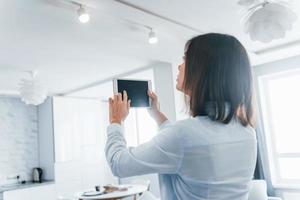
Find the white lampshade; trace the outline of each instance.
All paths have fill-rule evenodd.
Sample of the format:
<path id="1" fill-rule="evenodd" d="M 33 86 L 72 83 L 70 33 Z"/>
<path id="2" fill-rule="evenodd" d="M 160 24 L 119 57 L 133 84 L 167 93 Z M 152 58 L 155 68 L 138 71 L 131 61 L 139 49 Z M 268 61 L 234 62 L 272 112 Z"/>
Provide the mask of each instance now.
<path id="1" fill-rule="evenodd" d="M 295 13 L 290 9 L 286 6 L 282 5 L 278 3 L 271 3 L 267 2 L 262 6 L 249 15 L 245 22 L 245 32 L 248 33 L 253 41 L 270 42 L 275 39 L 279 39 L 285 37 L 286 31 L 292 29 L 292 24 L 296 21 L 297 17 Z"/>
<path id="2" fill-rule="evenodd" d="M 46 100 L 47 96 L 47 92 L 45 88 L 36 80 L 36 72 L 31 72 L 31 77 L 28 79 L 22 79 L 19 85 L 20 85 L 19 91 L 21 96 L 21 100 L 27 104 L 30 105 L 38 105 L 42 103 Z"/>

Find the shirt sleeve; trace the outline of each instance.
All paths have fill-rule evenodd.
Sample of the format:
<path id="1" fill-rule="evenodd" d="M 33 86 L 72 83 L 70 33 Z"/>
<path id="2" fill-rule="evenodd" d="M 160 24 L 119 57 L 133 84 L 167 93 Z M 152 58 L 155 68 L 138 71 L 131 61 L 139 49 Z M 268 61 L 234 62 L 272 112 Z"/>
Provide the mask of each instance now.
<path id="1" fill-rule="evenodd" d="M 169 122 L 165 122 L 164 126 L 160 126 L 160 129 L 158 133 L 153 139 L 148 142 L 135 147 L 131 147 L 127 148 L 126 141 L 124 137 L 124 130 L 122 126 L 114 123 L 108 126 L 107 131 L 107 140 L 105 150 L 107 160 L 114 175 L 120 177 L 126 177 L 147 174 L 153 173 L 168 174 L 176 173 L 180 167 L 183 155 L 183 148 L 179 136 L 180 128 L 175 126 L 171 126 Z"/>
<path id="2" fill-rule="evenodd" d="M 164 122 L 160 124 L 159 129 L 160 130 L 161 130 L 168 127 L 172 125 L 172 124 L 169 120 L 165 120 Z"/>

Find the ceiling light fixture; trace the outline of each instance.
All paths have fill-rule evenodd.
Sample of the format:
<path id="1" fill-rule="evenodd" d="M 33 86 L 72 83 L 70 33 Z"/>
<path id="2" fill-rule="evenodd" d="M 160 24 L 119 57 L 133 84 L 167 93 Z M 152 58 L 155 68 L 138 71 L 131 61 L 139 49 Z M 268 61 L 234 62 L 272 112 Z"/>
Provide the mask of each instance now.
<path id="1" fill-rule="evenodd" d="M 78 18 L 81 23 L 87 23 L 90 19 L 90 17 L 85 8 L 82 4 L 79 4 L 80 7 L 79 8 L 77 11 L 78 15 Z"/>
<path id="2" fill-rule="evenodd" d="M 158 39 L 155 32 L 154 32 L 152 28 L 150 28 L 150 31 L 148 36 L 148 40 L 149 44 L 154 44 L 158 42 Z"/>
<path id="3" fill-rule="evenodd" d="M 289 7 L 287 3 L 276 0 L 239 0 L 238 4 L 246 8 L 246 13 L 244 19 L 244 29 L 245 33 L 249 34 L 251 39 L 254 41 L 258 41 L 266 43 L 270 42 L 275 39 L 284 38 L 287 31 L 292 29 L 292 24 L 296 21 L 297 15 Z"/>
<path id="4" fill-rule="evenodd" d="M 27 73 L 31 74 L 29 79 L 21 79 L 19 91 L 20 92 L 21 100 L 27 104 L 28 105 L 34 105 L 36 106 L 43 103 L 46 100 L 47 96 L 47 92 L 45 88 L 38 82 L 36 78 L 37 76 L 37 71 L 31 71 Z"/>

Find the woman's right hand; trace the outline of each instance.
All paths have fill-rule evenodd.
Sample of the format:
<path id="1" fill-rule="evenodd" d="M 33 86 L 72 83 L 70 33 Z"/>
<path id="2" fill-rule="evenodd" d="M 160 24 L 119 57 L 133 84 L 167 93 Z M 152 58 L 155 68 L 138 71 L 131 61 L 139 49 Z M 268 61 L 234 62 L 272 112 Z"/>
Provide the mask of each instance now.
<path id="1" fill-rule="evenodd" d="M 152 118 L 156 121 L 158 125 L 162 124 L 164 121 L 168 120 L 166 116 L 162 113 L 160 111 L 160 107 L 157 96 L 153 91 L 148 90 L 148 96 L 150 97 L 151 101 L 151 106 L 148 110 L 149 113 Z"/>
<path id="2" fill-rule="evenodd" d="M 153 117 L 157 116 L 157 115 L 160 111 L 158 99 L 156 94 L 152 91 L 148 90 L 148 96 L 150 97 L 151 101 L 151 105 L 149 109 L 148 110 L 149 114 Z"/>

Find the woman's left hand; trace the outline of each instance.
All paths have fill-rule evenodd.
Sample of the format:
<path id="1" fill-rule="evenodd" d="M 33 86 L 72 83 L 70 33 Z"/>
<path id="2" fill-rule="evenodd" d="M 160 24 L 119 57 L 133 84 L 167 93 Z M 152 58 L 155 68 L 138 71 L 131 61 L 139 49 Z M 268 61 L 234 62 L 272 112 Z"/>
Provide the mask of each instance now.
<path id="1" fill-rule="evenodd" d="M 130 100 L 128 100 L 127 92 L 125 90 L 123 93 L 123 100 L 121 93 L 119 93 L 112 98 L 109 98 L 109 117 L 110 123 L 117 123 L 121 124 L 125 119 L 129 113 L 130 107 Z"/>

